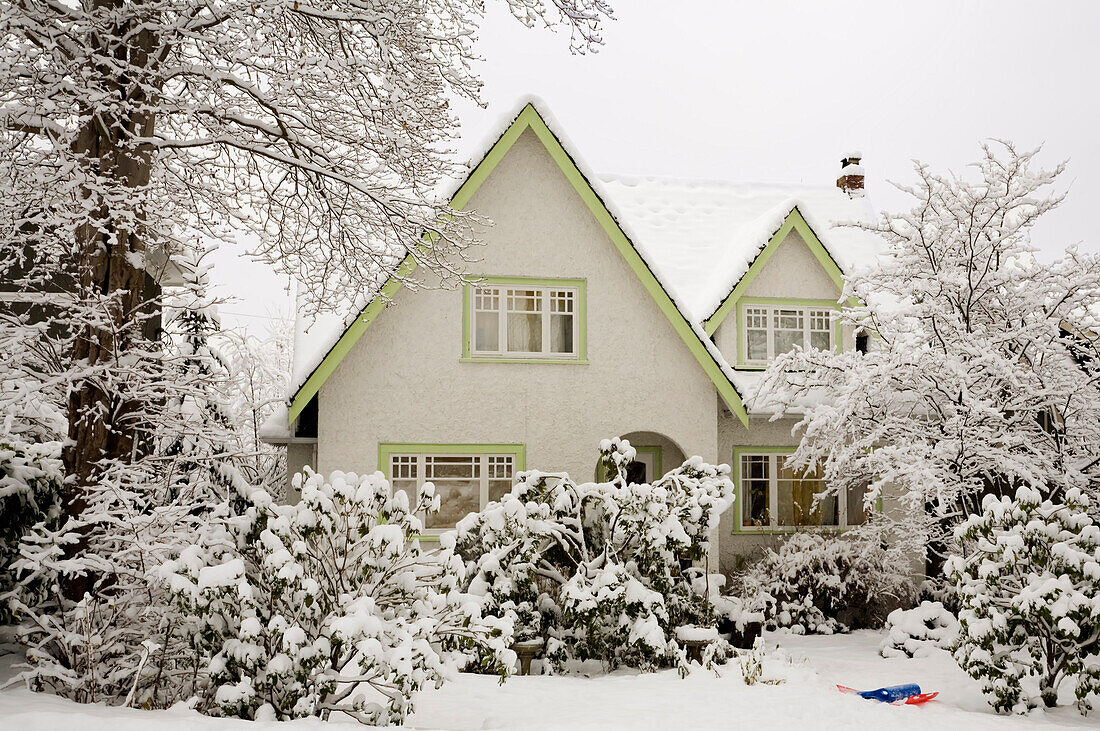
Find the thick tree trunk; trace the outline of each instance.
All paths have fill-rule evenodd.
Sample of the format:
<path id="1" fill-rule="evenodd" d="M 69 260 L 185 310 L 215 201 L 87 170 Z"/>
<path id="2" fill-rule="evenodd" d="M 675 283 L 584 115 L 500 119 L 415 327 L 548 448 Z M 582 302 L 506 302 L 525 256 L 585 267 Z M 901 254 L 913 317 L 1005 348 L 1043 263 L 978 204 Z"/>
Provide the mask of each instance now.
<path id="1" fill-rule="evenodd" d="M 142 405 L 111 388 L 111 378 L 102 378 L 104 371 L 117 370 L 124 355 L 141 346 L 145 288 L 143 212 L 113 198 L 132 190 L 134 200 L 151 179 L 151 152 L 126 143 L 133 135 L 151 135 L 155 121 L 151 113 L 142 111 L 105 119 L 101 112 L 88 118 L 74 144 L 74 151 L 83 157 L 90 184 L 82 191 L 89 217 L 74 230 L 74 251 L 77 264 L 78 307 L 94 314 L 74 324 L 74 366 L 83 374 L 70 390 L 67 407 L 68 441 L 62 454 L 66 473 L 64 508 L 67 517 L 80 518 L 87 511 L 89 490 L 101 481 L 107 469 L 132 461 Z M 140 69 L 147 67 L 154 38 L 147 32 L 134 33 L 124 43 L 119 40 L 129 29 L 121 26 L 108 38 L 92 38 L 105 55 L 123 60 Z M 127 88 L 127 79 L 104 63 L 91 70 L 116 96 L 120 105 L 143 101 Z M 95 576 L 67 576 L 61 589 L 67 598 L 77 601 L 93 588 Z M 66 558 L 78 557 L 87 547 L 86 532 L 78 543 L 66 547 Z M 97 0 L 96 5 L 122 9 L 121 0 Z"/>

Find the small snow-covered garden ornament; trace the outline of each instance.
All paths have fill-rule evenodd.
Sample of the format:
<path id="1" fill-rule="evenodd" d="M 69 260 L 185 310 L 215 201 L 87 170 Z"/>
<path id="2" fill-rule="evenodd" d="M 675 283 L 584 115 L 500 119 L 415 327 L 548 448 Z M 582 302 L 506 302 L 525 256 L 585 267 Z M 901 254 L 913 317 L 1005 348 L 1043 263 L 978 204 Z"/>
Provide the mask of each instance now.
<path id="1" fill-rule="evenodd" d="M 281 719 L 344 714 L 369 725 L 399 723 L 412 709 L 412 695 L 427 684 L 438 687 L 469 662 L 479 659 L 503 677 L 513 663 L 511 620 L 483 615 L 481 599 L 459 591 L 465 573 L 462 561 L 453 553 L 453 536 L 442 536 L 438 551 L 423 551 L 415 537 L 424 529 L 418 514 L 439 506 L 430 484 L 420 491 L 420 504 L 410 507 L 406 492 L 392 491 L 381 473 L 363 476 L 334 472 L 328 480 L 308 470 L 296 478 L 302 497 L 297 505 L 276 505 L 263 490 L 252 493 L 250 507 L 239 517 L 213 527 L 199 542 L 166 567 L 166 576 L 187 620 L 184 630 L 193 633 L 200 668 L 210 675 L 206 711 L 252 719 Z"/>
<path id="2" fill-rule="evenodd" d="M 1067 679 L 1076 684 L 1077 707 L 1083 714 L 1092 708 L 1088 696 L 1100 692 L 1100 529 L 1088 513 L 1089 499 L 1076 488 L 1067 490 L 1063 504 L 1044 500 L 1035 489 L 1020 487 L 1014 498 L 986 496 L 981 512 L 960 525 L 955 534 L 962 553 L 949 559 L 944 571 L 960 596 L 960 640 L 955 655 L 962 668 L 983 684 L 983 691 L 996 711 L 1025 713 L 1038 703 L 1024 688 L 1037 680 L 1041 700 L 1049 707 L 1056 706 L 1059 686 Z"/>
<path id="3" fill-rule="evenodd" d="M 601 660 L 609 669 L 622 665 L 647 669 L 685 664 L 685 654 L 676 639 L 676 628 L 688 625 L 713 625 L 716 617 L 705 592 L 693 589 L 690 562 L 706 558 L 710 535 L 734 497 L 728 466 L 712 466 L 695 456 L 649 485 L 629 482 L 625 473 L 636 452 L 627 441 L 615 439 L 601 443 L 602 464 L 611 478 L 606 482 L 577 484 L 565 473 L 524 472 L 510 494 L 458 522 L 457 549 L 466 560 L 471 592 L 485 597 L 487 610 L 516 616 L 517 639 L 546 638 L 546 658 L 559 669 L 569 660 Z"/>

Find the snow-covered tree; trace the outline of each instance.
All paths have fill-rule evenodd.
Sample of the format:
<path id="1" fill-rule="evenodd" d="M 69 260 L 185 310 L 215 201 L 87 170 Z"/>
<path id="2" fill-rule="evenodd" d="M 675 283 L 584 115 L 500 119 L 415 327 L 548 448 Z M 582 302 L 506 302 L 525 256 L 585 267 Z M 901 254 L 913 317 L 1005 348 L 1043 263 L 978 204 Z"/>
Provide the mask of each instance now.
<path id="1" fill-rule="evenodd" d="M 858 531 L 874 533 L 911 552 L 942 551 L 954 526 L 979 510 L 983 494 L 1009 494 L 1023 484 L 1057 500 L 1073 487 L 1093 491 L 1100 450 L 1100 393 L 1097 388 L 1096 317 L 1100 293 L 1100 258 L 1068 249 L 1062 259 L 1049 265 L 1036 260 L 1029 239 L 1031 227 L 1063 199 L 1048 192 L 1063 167 L 1049 171 L 1036 168 L 1033 152 L 1020 152 L 1007 142 L 984 147 L 975 179 L 936 174 L 924 165 L 917 165 L 918 183 L 903 189 L 916 204 L 908 212 L 884 214 L 880 222 L 866 227 L 886 244 L 875 266 L 849 274 L 844 295 L 859 298 L 861 305 L 843 308 L 841 322 L 873 335 L 869 352 L 796 351 L 778 358 L 765 376 L 758 402 L 801 414 L 801 440 L 791 466 L 817 465 L 832 491 L 865 491 L 869 507 L 891 486 L 886 511 Z"/>
<path id="2" fill-rule="evenodd" d="M 163 429 L 155 453 L 157 458 L 163 460 L 169 500 L 187 485 L 203 484 L 214 493 L 209 496 L 215 499 L 243 499 L 251 489 L 238 467 L 239 456 L 235 454 L 238 419 L 230 401 L 234 382 L 233 366 L 215 343 L 221 327 L 216 302 L 208 293 L 209 266 L 193 255 L 184 259 L 184 286 L 167 301 L 166 314 L 169 334 L 167 360 L 172 366 L 172 374 L 183 384 L 200 384 L 199 388 L 180 389 L 170 395 L 162 423 L 171 423 L 177 428 Z M 203 502 L 208 501 L 192 493 Z"/>
<path id="3" fill-rule="evenodd" d="M 0 5 L 0 259 L 7 277 L 35 293 L 63 291 L 54 317 L 70 335 L 62 393 L 67 393 L 66 514 L 77 519 L 88 509 L 88 488 L 117 478 L 108 473 L 146 449 L 148 393 L 144 371 L 156 355 L 154 328 L 160 307 L 156 283 L 168 260 L 199 235 L 231 242 L 243 231 L 259 236 L 261 256 L 300 280 L 313 308 L 337 307 L 355 300 L 409 254 L 425 269 L 447 276 L 457 272 L 456 258 L 473 240 L 472 217 L 450 210 L 436 187 L 456 169 L 449 149 L 457 130 L 452 98 L 478 99 L 480 83 L 471 65 L 482 0 L 146 0 L 14 0 Z M 611 12 L 604 0 L 503 0 L 522 23 L 562 23 L 571 30 L 574 51 L 586 51 L 600 44 L 599 25 Z M 70 599 L 78 600 L 88 586 L 76 579 L 65 587 Z M 85 548 L 80 541 L 67 548 L 75 555 Z"/>
<path id="4" fill-rule="evenodd" d="M 344 714 L 368 724 L 400 723 L 412 709 L 414 693 L 428 683 L 437 686 L 478 656 L 488 668 L 505 675 L 516 658 L 509 648 L 512 633 L 510 620 L 482 615 L 482 600 L 460 591 L 465 566 L 453 551 L 453 535 L 435 551 L 423 551 L 415 538 L 424 528 L 419 514 L 439 507 L 431 488 L 421 491 L 419 505 L 409 505 L 406 493 L 392 490 L 380 473 L 363 476 L 336 472 L 327 480 L 308 471 L 295 477 L 302 498 L 296 505 L 278 505 L 261 489 L 252 493 L 249 507 L 242 513 L 208 525 L 199 541 L 162 569 L 185 615 L 176 630 L 194 639 L 199 674 L 210 676 L 202 703 L 206 712 L 257 719 L 286 719 Z"/>
<path id="5" fill-rule="evenodd" d="M 292 321 L 277 318 L 271 320 L 270 334 L 264 339 L 251 334 L 225 333 L 219 341 L 220 350 L 230 363 L 233 380 L 230 395 L 232 406 L 237 415 L 235 442 L 240 457 L 237 462 L 247 481 L 251 484 L 264 489 L 277 499 L 281 498 L 287 481 L 285 447 L 266 443 L 260 437 L 261 425 L 284 403 L 291 367 Z"/>
<path id="6" fill-rule="evenodd" d="M 675 630 L 686 625 L 714 625 L 714 616 L 706 587 L 695 588 L 697 570 L 689 568 L 692 562 L 706 559 L 710 533 L 734 498 L 727 466 L 711 466 L 694 457 L 649 485 L 627 482 L 626 467 L 636 456 L 628 441 L 615 439 L 602 442 L 601 451 L 610 478 L 608 482 L 576 484 L 566 473 L 524 472 L 509 495 L 457 523 L 457 550 L 466 559 L 471 593 L 486 597 L 487 611 L 515 616 L 517 640 L 545 640 L 545 656 L 558 665 L 569 659 L 598 659 L 611 668 L 622 665 L 651 669 L 681 663 L 683 655 L 675 641 Z"/>
<path id="7" fill-rule="evenodd" d="M 1100 693 L 1100 528 L 1088 513 L 1090 499 L 1077 488 L 1069 488 L 1056 502 L 1044 498 L 1038 490 L 1024 486 L 1016 490 L 1015 498 L 986 495 L 980 514 L 973 515 L 955 530 L 960 552 L 951 557 L 944 568 L 960 599 L 960 635 L 956 658 L 963 669 L 981 683 L 991 705 L 998 711 L 1025 713 L 1038 704 L 1027 690 L 1037 680 L 1040 698 L 1047 707 L 1056 706 L 1060 684 L 1068 680 L 1074 682 L 1078 707 L 1083 714 L 1092 708 L 1090 697 Z"/>
<path id="8" fill-rule="evenodd" d="M 23 537 L 19 558 L 11 564 L 19 586 L 10 601 L 30 666 L 25 676 L 32 687 L 48 689 L 78 700 L 135 703 L 153 707 L 168 705 L 186 695 L 192 673 L 187 640 L 173 633 L 178 621 L 173 602 L 156 569 L 192 544 L 200 527 L 246 497 L 250 489 L 237 468 L 233 440 L 235 422 L 226 402 L 232 375 L 211 343 L 217 328 L 215 308 L 204 290 L 204 269 L 192 261 L 187 284 L 171 298 L 165 334 L 156 347 L 130 353 L 133 361 L 108 383 L 121 398 L 143 403 L 135 418 L 133 455 L 101 464 L 98 479 L 78 492 L 81 510 L 39 524 Z"/>

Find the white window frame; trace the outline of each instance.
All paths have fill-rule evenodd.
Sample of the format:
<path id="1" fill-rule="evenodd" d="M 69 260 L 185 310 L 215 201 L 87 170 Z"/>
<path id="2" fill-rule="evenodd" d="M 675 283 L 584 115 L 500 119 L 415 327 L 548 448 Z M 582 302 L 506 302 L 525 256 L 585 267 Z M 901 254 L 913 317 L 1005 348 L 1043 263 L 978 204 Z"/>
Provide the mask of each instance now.
<path id="1" fill-rule="evenodd" d="M 829 340 L 828 350 L 833 350 L 837 347 L 836 332 L 836 319 L 839 311 L 835 308 L 823 305 L 795 305 L 752 303 L 743 303 L 740 307 L 740 337 L 739 364 L 751 366 L 765 366 L 775 359 L 775 332 L 781 329 L 776 327 L 776 319 L 779 312 L 798 312 L 802 319 L 803 347 L 809 348 L 812 332 L 826 332 L 811 327 L 813 318 L 827 312 L 829 316 L 829 326 L 827 331 Z M 748 358 L 749 316 L 761 314 L 765 316 L 767 357 L 763 360 Z M 762 328 L 751 328 L 756 331 Z"/>
<path id="2" fill-rule="evenodd" d="M 582 310 L 583 293 L 581 287 L 574 284 L 556 284 L 511 282 L 503 283 L 488 281 L 470 285 L 467 331 L 469 335 L 469 354 L 472 359 L 565 360 L 581 360 Z M 541 309 L 537 311 L 541 318 L 541 340 L 542 348 L 540 352 L 508 350 L 507 321 L 509 312 L 507 304 L 510 291 L 534 291 L 538 293 Z M 572 294 L 572 352 L 555 352 L 551 350 L 551 319 L 557 313 L 551 311 L 552 294 L 566 292 Z M 479 310 L 477 306 L 479 293 L 484 290 L 494 291 L 498 302 L 498 349 L 490 350 L 477 350 L 477 313 L 482 312 L 492 312 L 492 310 Z"/>
<path id="3" fill-rule="evenodd" d="M 392 491 L 394 481 L 411 478 L 397 478 L 395 470 L 395 461 L 400 458 L 415 458 L 416 474 L 416 492 L 411 498 L 412 506 L 419 502 L 421 487 L 427 482 L 431 482 L 426 478 L 428 458 L 436 457 L 477 459 L 479 466 L 479 510 L 483 510 L 489 502 L 489 482 L 506 479 L 514 483 L 517 474 L 520 470 L 516 453 L 506 452 L 465 453 L 434 451 L 429 450 L 423 452 L 397 451 L 389 453 L 386 467 Z M 493 460 L 507 459 L 511 465 L 511 475 L 507 478 L 494 478 L 490 476 L 490 469 L 493 465 Z M 425 527 L 423 535 L 438 535 L 454 529 L 454 526 L 431 528 Z"/>
<path id="4" fill-rule="evenodd" d="M 736 522 L 738 532 L 767 531 L 804 531 L 808 530 L 827 531 L 842 531 L 861 524 L 849 525 L 847 519 L 848 504 L 846 491 L 842 490 L 836 492 L 838 521 L 836 525 L 779 525 L 778 520 L 779 490 L 779 468 L 784 460 L 794 452 L 776 452 L 754 451 L 750 450 L 737 451 L 736 455 L 738 474 L 738 500 L 740 504 Z M 746 473 L 742 460 L 746 457 L 763 457 L 768 459 L 768 490 L 769 520 L 768 524 L 759 526 L 745 524 L 745 510 L 750 508 Z"/>

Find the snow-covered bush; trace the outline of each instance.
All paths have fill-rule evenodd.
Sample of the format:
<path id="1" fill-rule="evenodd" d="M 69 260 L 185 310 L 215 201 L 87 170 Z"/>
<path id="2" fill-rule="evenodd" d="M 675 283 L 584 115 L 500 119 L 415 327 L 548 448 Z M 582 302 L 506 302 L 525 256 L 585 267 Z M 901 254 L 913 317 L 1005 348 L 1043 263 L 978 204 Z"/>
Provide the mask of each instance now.
<path id="1" fill-rule="evenodd" d="M 525 472 L 509 495 L 459 522 L 457 548 L 467 563 L 471 592 L 486 597 L 487 611 L 516 615 L 518 639 L 546 638 L 546 656 L 557 668 L 571 659 L 602 661 L 608 668 L 624 665 L 648 669 L 682 663 L 684 655 L 674 637 L 675 629 L 685 625 L 714 626 L 714 615 L 705 591 L 694 590 L 689 563 L 706 558 L 710 532 L 718 526 L 719 516 L 734 499 L 728 467 L 707 465 L 695 456 L 651 484 L 629 484 L 625 471 L 636 453 L 626 440 L 605 440 L 600 446 L 609 482 L 577 484 L 564 473 Z"/>
<path id="2" fill-rule="evenodd" d="M 953 650 L 959 634 L 959 621 L 939 602 L 922 601 L 920 605 L 912 609 L 896 609 L 888 615 L 884 629 L 885 637 L 880 647 L 880 654 L 884 657 L 912 657 L 923 656 L 931 648 Z"/>
<path id="3" fill-rule="evenodd" d="M 854 537 L 828 536 L 810 532 L 798 532 L 790 536 L 777 549 L 767 548 L 759 561 L 737 578 L 735 595 L 756 597 L 755 603 L 763 605 L 768 627 L 788 627 L 796 632 L 829 634 L 850 629 L 878 626 L 884 619 L 890 605 L 907 601 L 913 593 L 913 585 L 904 565 L 879 544 Z"/>
<path id="4" fill-rule="evenodd" d="M 1041 700 L 1049 707 L 1056 705 L 1059 686 L 1067 679 L 1075 683 L 1078 708 L 1084 713 L 1091 709 L 1090 695 L 1100 692 L 1100 528 L 1088 513 L 1089 499 L 1077 489 L 1067 490 L 1062 504 L 1043 499 L 1037 491 L 1021 486 L 1014 498 L 988 496 L 982 501 L 982 514 L 974 515 L 956 529 L 955 537 L 961 553 L 948 560 L 944 570 L 961 598 L 959 645 L 954 655 L 962 668 L 981 683 L 991 705 L 999 712 L 1026 712 L 1038 703 L 1025 689 L 1037 680 Z"/>
<path id="5" fill-rule="evenodd" d="M 36 444 L 26 443 L 10 435 L 0 439 L 0 623 L 10 622 L 13 617 L 8 602 L 12 591 L 16 585 L 17 573 L 12 564 L 19 555 L 19 545 L 26 534 L 39 522 L 54 524 L 59 518 L 63 471 L 60 458 L 61 442 L 51 442 Z"/>
<path id="6" fill-rule="evenodd" d="M 439 507 L 427 484 L 417 505 L 410 506 L 405 492 L 394 492 L 380 473 L 363 476 L 334 472 L 328 480 L 309 471 L 295 477 L 302 499 L 295 505 L 276 505 L 264 491 L 254 491 L 244 513 L 210 526 L 199 542 L 163 569 L 185 618 L 179 630 L 194 637 L 199 672 L 210 675 L 201 708 L 214 714 L 254 719 L 286 719 L 342 713 L 368 724 L 399 723 L 412 708 L 412 695 L 426 684 L 438 685 L 475 657 L 486 658 L 487 667 L 504 675 L 513 662 L 511 621 L 483 615 L 481 599 L 459 591 L 465 568 L 453 551 L 453 536 L 443 536 L 438 551 L 424 551 L 415 537 L 424 527 L 417 513 Z"/>

